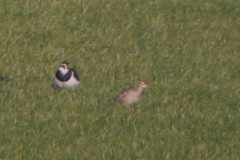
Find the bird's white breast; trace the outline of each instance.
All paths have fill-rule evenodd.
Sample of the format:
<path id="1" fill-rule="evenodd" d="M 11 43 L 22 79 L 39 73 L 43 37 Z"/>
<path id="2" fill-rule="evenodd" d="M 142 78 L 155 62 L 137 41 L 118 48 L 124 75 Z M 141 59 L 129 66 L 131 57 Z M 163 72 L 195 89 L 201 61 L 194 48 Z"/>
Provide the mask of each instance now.
<path id="1" fill-rule="evenodd" d="M 55 77 L 55 83 L 58 87 L 63 88 L 72 88 L 77 87 L 80 83 L 80 81 L 79 81 L 75 78 L 74 77 L 73 71 L 71 77 L 68 81 L 64 82 L 60 81 Z"/>

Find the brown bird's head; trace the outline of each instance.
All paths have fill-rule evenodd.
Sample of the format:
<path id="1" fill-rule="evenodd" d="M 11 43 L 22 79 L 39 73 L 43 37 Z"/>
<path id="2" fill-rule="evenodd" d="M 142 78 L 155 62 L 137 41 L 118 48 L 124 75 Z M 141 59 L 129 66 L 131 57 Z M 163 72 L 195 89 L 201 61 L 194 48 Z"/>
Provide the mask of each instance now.
<path id="1" fill-rule="evenodd" d="M 139 86 L 143 88 L 149 88 L 147 82 L 143 81 L 140 81 L 138 85 Z"/>

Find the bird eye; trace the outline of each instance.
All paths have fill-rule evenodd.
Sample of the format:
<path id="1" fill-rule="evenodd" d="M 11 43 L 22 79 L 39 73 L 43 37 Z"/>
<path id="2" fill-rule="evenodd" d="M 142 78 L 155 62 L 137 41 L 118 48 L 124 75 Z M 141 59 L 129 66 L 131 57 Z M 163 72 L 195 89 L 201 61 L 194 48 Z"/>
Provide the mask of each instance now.
<path id="1" fill-rule="evenodd" d="M 67 69 L 67 65 L 65 64 L 63 64 L 64 69 Z"/>

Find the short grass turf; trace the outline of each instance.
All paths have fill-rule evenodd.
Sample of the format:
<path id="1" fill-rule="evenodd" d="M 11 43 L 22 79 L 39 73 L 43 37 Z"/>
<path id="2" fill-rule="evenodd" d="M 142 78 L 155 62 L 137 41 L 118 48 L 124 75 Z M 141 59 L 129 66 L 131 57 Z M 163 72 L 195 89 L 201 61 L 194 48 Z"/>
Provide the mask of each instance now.
<path id="1" fill-rule="evenodd" d="M 0 0 L 0 7 L 0 114 L 0 159 L 176 159 L 240 159 L 240 58 L 240 2 L 236 0 L 188 0 L 184 1 L 174 0 L 125 0 L 121 1 L 113 0 L 85 0 L 81 1 L 77 0 Z M 52 82 L 60 61 L 67 61 L 79 74 L 82 83 L 78 88 L 71 90 L 60 90 L 52 87 Z M 145 89 L 139 102 L 131 105 L 118 105 L 108 102 L 124 89 L 136 86 L 140 80 L 147 81 L 153 91 Z"/>

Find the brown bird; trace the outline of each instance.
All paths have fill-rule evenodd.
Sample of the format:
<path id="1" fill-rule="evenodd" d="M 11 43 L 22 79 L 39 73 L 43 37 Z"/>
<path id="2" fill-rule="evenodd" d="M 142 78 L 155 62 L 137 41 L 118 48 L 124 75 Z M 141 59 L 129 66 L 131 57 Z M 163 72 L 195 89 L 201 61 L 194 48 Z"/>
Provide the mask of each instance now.
<path id="1" fill-rule="evenodd" d="M 130 104 L 139 100 L 142 92 L 144 88 L 149 88 L 147 83 L 144 81 L 140 81 L 137 87 L 135 88 L 130 88 L 123 91 L 115 98 L 114 97 L 114 102 L 117 103 Z"/>

